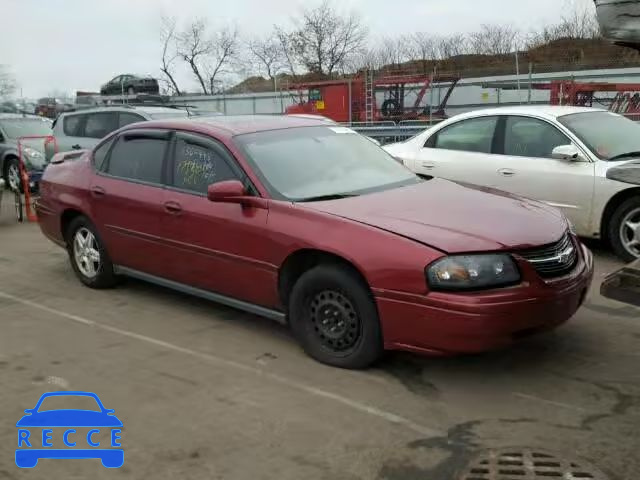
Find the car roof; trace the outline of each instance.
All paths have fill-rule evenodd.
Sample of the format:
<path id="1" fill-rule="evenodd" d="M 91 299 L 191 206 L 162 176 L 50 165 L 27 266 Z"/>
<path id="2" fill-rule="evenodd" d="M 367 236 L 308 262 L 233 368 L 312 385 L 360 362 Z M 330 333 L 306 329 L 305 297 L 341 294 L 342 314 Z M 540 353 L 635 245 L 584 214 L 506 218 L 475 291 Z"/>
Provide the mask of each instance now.
<path id="1" fill-rule="evenodd" d="M 180 108 L 175 108 L 154 106 L 134 105 L 112 105 L 108 106 L 89 108 L 85 108 L 73 111 L 74 112 L 65 112 L 60 115 L 84 114 L 89 113 L 95 113 L 115 111 L 125 112 L 129 111 L 143 113 L 150 115 L 164 113 L 168 113 L 185 112 L 185 110 Z"/>
<path id="2" fill-rule="evenodd" d="M 457 119 L 470 118 L 477 116 L 498 115 L 528 115 L 542 117 L 553 121 L 559 117 L 572 114 L 583 113 L 606 111 L 605 109 L 590 107 L 566 106 L 544 105 L 519 105 L 517 106 L 510 106 L 481 109 L 475 110 L 457 115 L 453 118 Z"/>
<path id="3" fill-rule="evenodd" d="M 215 116 L 199 116 L 186 119 L 158 120 L 143 123 L 145 128 L 170 128 L 195 129 L 204 131 L 209 130 L 225 130 L 231 135 L 236 135 L 266 131 L 303 127 L 318 126 L 332 126 L 324 119 L 320 119 L 296 116 L 280 115 L 250 115 L 222 116 L 217 115 Z M 137 128 L 142 127 L 138 123 Z"/>

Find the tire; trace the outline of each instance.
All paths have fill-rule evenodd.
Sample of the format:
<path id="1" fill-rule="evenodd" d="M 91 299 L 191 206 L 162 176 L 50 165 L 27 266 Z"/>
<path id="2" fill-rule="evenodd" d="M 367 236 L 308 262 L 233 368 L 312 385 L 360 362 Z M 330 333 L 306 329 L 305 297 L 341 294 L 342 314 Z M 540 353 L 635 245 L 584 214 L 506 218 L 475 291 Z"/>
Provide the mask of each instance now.
<path id="1" fill-rule="evenodd" d="M 609 222 L 607 235 L 610 243 L 615 254 L 625 261 L 630 262 L 640 258 L 640 196 L 630 198 L 624 202 L 616 209 Z"/>
<path id="2" fill-rule="evenodd" d="M 133 86 L 129 86 L 131 87 L 128 87 L 127 92 L 128 95 L 135 95 L 135 90 Z"/>
<path id="3" fill-rule="evenodd" d="M 381 112 L 383 117 L 387 117 L 400 115 L 403 112 L 398 101 L 393 99 L 388 99 L 383 102 L 381 108 Z"/>
<path id="4" fill-rule="evenodd" d="M 19 171 L 19 163 L 17 158 L 10 158 L 6 159 L 4 167 L 3 175 L 7 188 L 11 191 L 20 191 L 22 190 Z"/>
<path id="5" fill-rule="evenodd" d="M 101 239 L 94 225 L 85 216 L 78 216 L 72 220 L 67 229 L 65 234 L 67 249 L 72 267 L 79 280 L 88 287 L 98 289 L 111 288 L 117 284 L 117 278 L 114 272 L 113 265 Z M 79 248 L 87 249 L 81 252 Z"/>
<path id="6" fill-rule="evenodd" d="M 336 367 L 352 369 L 366 368 L 379 359 L 383 352 L 382 335 L 376 305 L 367 287 L 357 275 L 348 269 L 338 265 L 324 264 L 305 272 L 294 285 L 289 302 L 289 321 L 294 334 L 307 354 L 318 361 Z"/>

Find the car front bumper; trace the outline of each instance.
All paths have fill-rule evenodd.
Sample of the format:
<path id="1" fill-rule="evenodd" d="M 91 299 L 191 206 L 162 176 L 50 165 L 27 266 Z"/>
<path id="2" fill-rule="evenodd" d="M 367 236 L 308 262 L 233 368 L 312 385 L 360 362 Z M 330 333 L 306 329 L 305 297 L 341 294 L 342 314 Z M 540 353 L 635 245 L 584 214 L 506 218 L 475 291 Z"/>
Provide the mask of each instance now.
<path id="1" fill-rule="evenodd" d="M 569 320 L 583 303 L 593 278 L 593 258 L 590 251 L 581 244 L 582 253 L 574 270 L 564 277 L 546 281 L 539 277 L 529 264 L 520 265 L 524 280 L 521 284 L 515 287 L 482 292 L 454 293 L 433 292 L 423 296 L 387 291 L 374 291 L 378 308 L 386 349 L 405 350 L 426 354 L 439 355 L 482 352 L 508 346 L 516 341 L 540 332 L 552 329 Z"/>

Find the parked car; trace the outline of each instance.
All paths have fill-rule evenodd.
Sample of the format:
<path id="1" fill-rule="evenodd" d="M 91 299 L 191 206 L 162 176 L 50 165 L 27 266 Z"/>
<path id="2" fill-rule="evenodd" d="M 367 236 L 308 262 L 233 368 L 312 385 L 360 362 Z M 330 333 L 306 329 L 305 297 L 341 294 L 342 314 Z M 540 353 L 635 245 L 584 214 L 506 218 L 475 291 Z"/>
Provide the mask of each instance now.
<path id="1" fill-rule="evenodd" d="M 53 130 L 56 142 L 48 145 L 46 151 L 47 160 L 51 158 L 55 152 L 54 149 L 60 152 L 83 149 L 92 148 L 105 136 L 121 127 L 132 123 L 156 119 L 171 118 L 180 118 L 187 117 L 188 113 L 184 110 L 177 108 L 121 105 L 119 106 L 91 108 L 63 114 L 54 122 Z"/>
<path id="2" fill-rule="evenodd" d="M 159 85 L 156 79 L 149 77 L 142 77 L 129 74 L 117 76 L 105 84 L 101 86 L 100 91 L 101 95 L 120 95 L 124 94 L 129 95 L 134 95 L 140 93 L 159 94 Z"/>
<path id="3" fill-rule="evenodd" d="M 596 108 L 544 106 L 520 106 L 481 110 L 459 115 L 441 123 L 405 142 L 387 145 L 385 149 L 417 174 L 438 177 L 495 188 L 542 201 L 562 210 L 573 224 L 581 237 L 601 238 L 610 243 L 617 255 L 628 261 L 640 257 L 640 185 L 607 178 L 607 171 L 640 157 L 640 125 L 622 116 Z"/>
<path id="4" fill-rule="evenodd" d="M 39 117 L 20 114 L 0 114 L 0 170 L 8 188 L 15 191 L 21 188 L 18 158 L 18 138 L 25 136 L 44 136 L 52 134 L 51 123 L 43 120 Z M 32 187 L 36 186 L 46 166 L 46 161 L 43 150 L 44 140 L 24 140 L 23 145 L 23 151 L 25 166 L 32 182 Z"/>
<path id="5" fill-rule="evenodd" d="M 427 182 L 400 165 L 377 145 L 348 129 L 309 119 L 289 117 L 223 117 L 154 121 L 124 127 L 72 162 L 65 153 L 55 155 L 43 178 L 37 210 L 41 229 L 48 238 L 67 249 L 72 267 L 80 281 L 92 288 L 114 287 L 119 275 L 132 276 L 288 323 L 306 351 L 319 361 L 345 368 L 365 367 L 377 359 L 384 349 L 399 349 L 430 354 L 477 352 L 510 344 L 515 340 L 552 328 L 568 320 L 583 302 L 593 274 L 592 255 L 572 233 L 563 214 L 545 204 L 485 188 L 465 186 L 437 178 Z"/>
<path id="6" fill-rule="evenodd" d="M 34 114 L 52 119 L 55 119 L 59 114 L 64 112 L 73 110 L 73 106 L 69 104 L 63 102 L 59 99 L 51 97 L 43 97 L 38 100 L 35 107 Z"/>

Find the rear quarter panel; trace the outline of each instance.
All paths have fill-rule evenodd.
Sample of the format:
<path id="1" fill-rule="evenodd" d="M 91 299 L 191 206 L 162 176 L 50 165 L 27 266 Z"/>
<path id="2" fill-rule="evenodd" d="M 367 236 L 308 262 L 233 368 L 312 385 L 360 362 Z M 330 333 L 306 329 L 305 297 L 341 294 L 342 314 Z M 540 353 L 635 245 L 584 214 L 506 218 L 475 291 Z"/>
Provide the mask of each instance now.
<path id="1" fill-rule="evenodd" d="M 63 233 L 61 229 L 61 218 L 64 212 L 69 209 L 77 211 L 91 218 L 92 214 L 88 189 L 93 170 L 90 160 L 90 152 L 86 152 L 79 158 L 58 164 L 50 164 L 46 169 L 40 184 L 40 197 L 38 205 L 39 224 L 44 234 L 57 243 L 64 242 Z"/>

